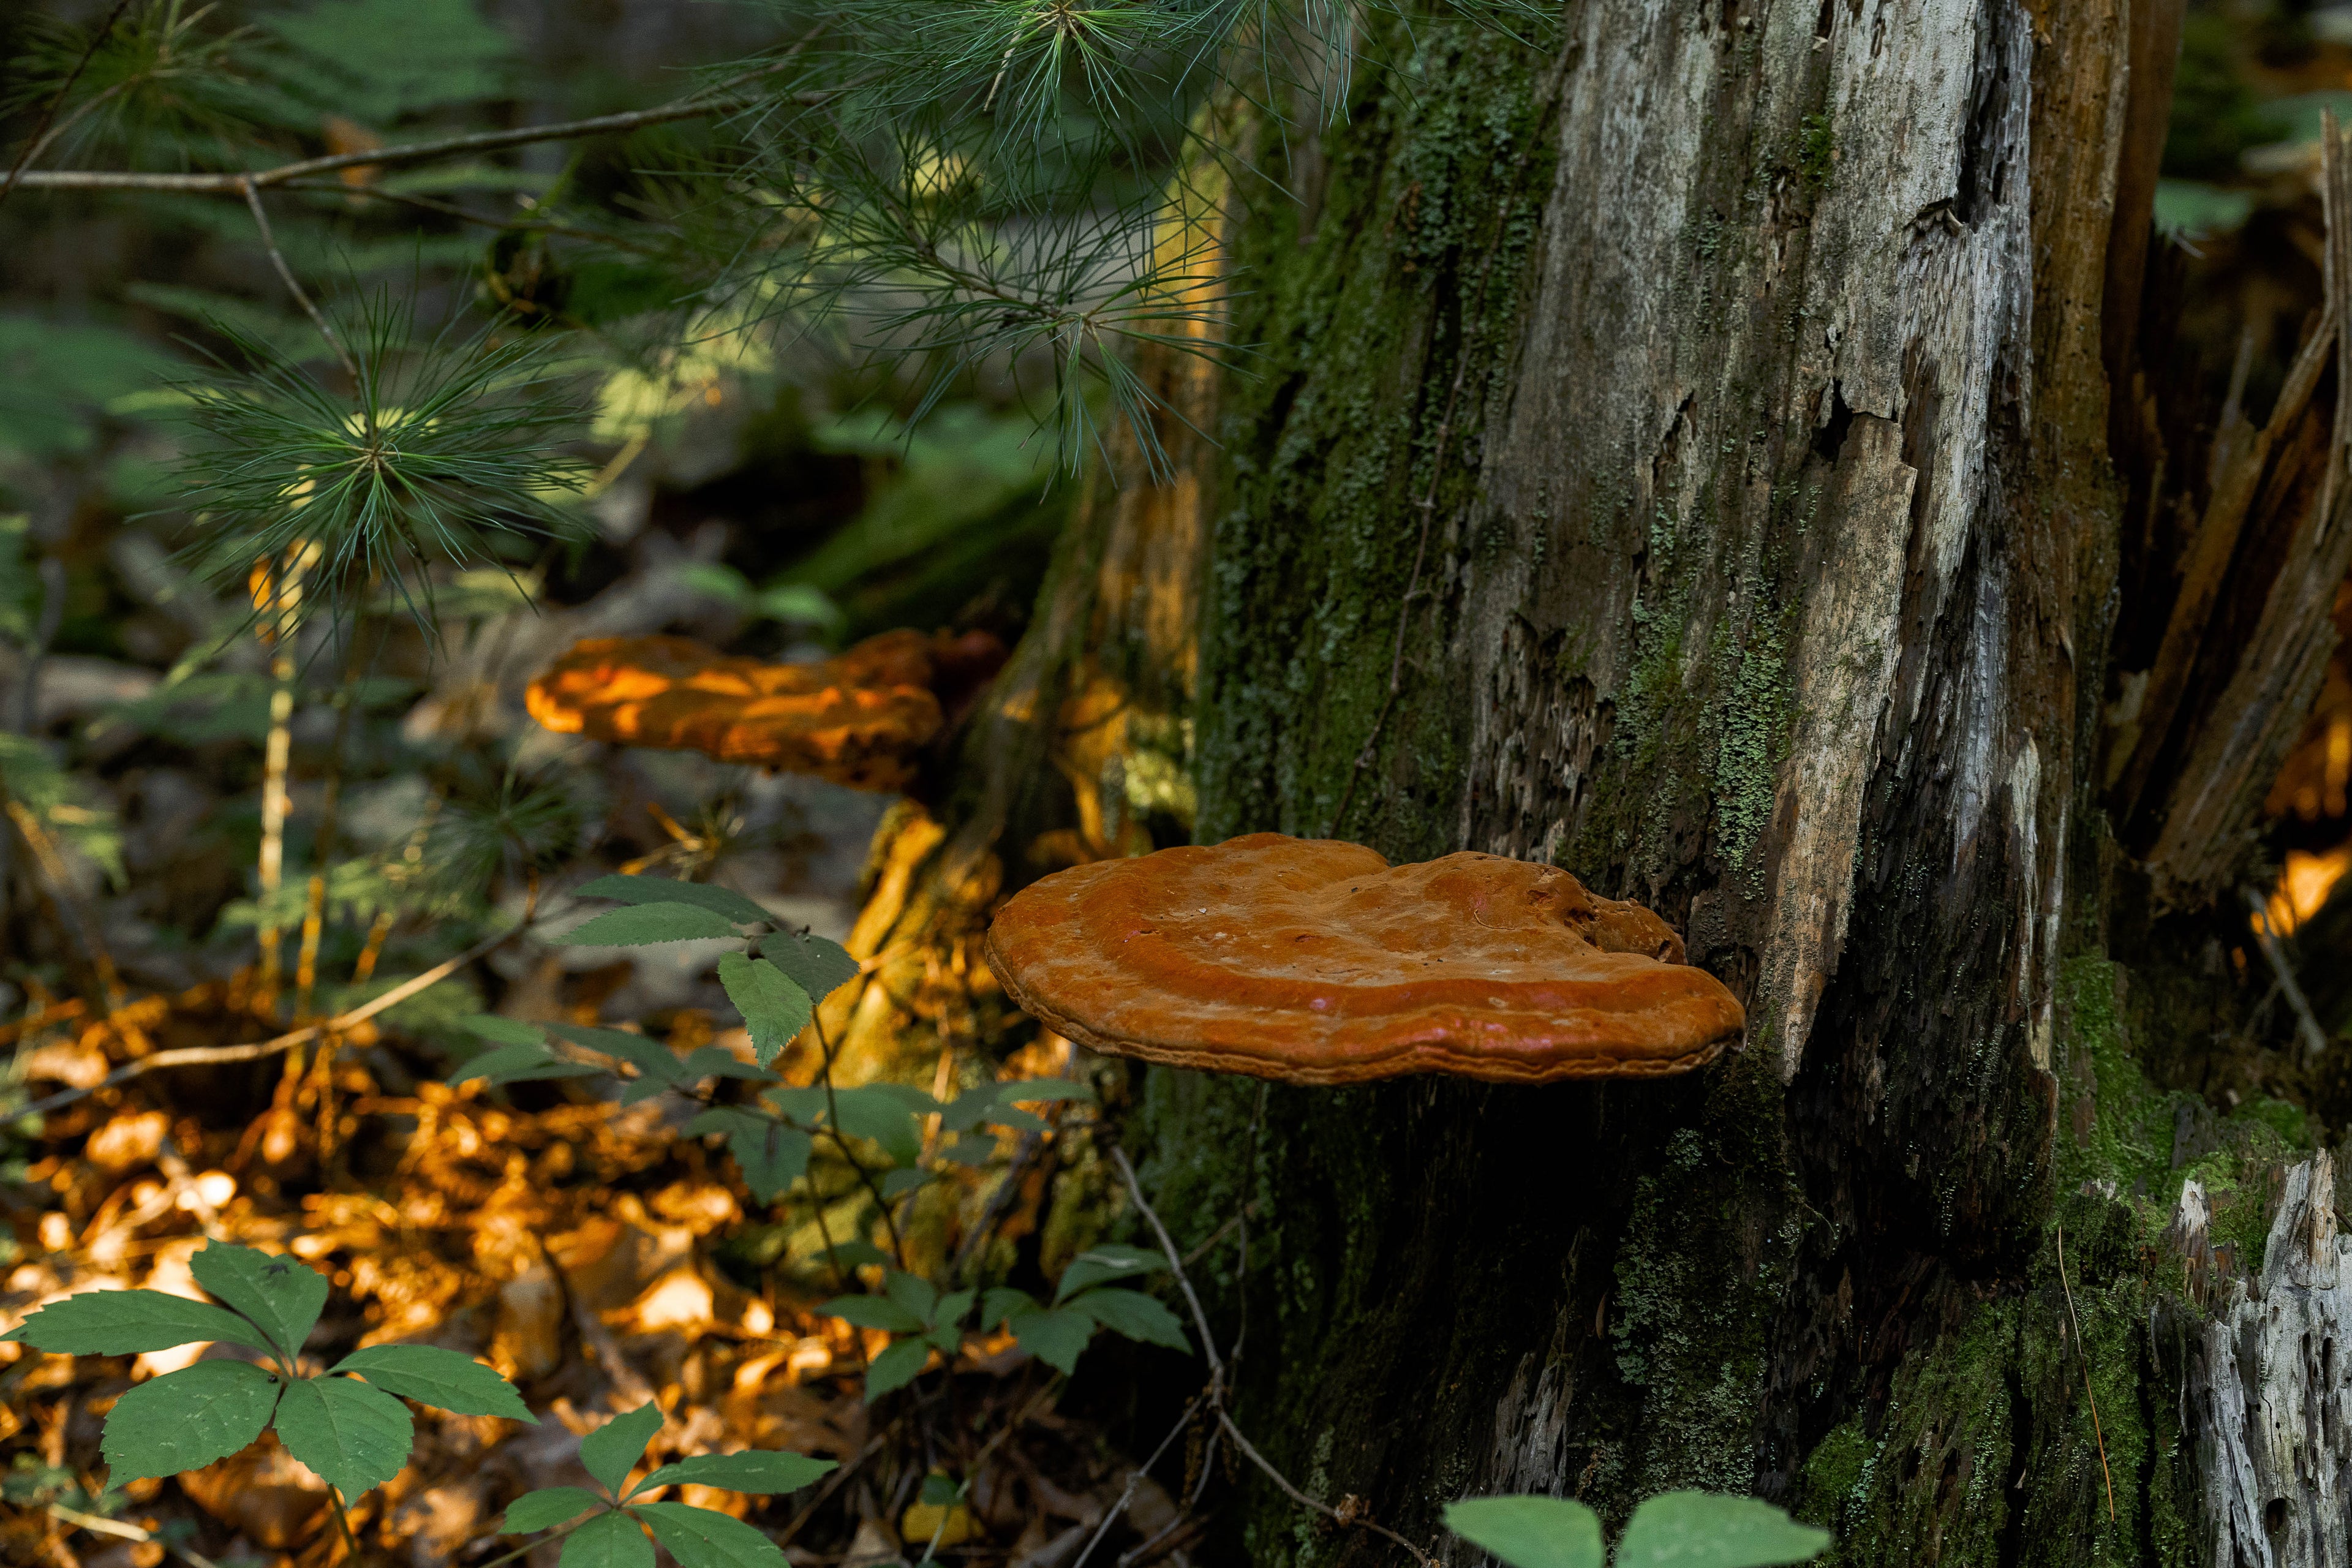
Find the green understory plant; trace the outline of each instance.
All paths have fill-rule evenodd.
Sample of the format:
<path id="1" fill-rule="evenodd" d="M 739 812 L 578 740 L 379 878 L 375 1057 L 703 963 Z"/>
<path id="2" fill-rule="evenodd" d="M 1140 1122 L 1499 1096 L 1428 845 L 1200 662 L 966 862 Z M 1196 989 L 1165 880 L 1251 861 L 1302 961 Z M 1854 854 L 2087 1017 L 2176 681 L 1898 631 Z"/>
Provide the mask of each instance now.
<path id="1" fill-rule="evenodd" d="M 299 1260 L 215 1241 L 194 1254 L 191 1271 L 215 1301 L 194 1300 L 151 1289 L 89 1291 L 67 1297 L 37 1311 L 1 1338 L 55 1354 L 124 1355 L 167 1351 L 194 1343 L 226 1343 L 259 1352 L 261 1362 L 210 1357 L 135 1386 L 117 1399 L 105 1420 L 101 1445 L 112 1484 L 196 1469 L 240 1451 L 270 1429 L 294 1457 L 326 1481 L 339 1527 L 349 1540 L 348 1501 L 396 1476 L 411 1456 L 415 1427 L 404 1397 L 462 1415 L 496 1416 L 537 1425 L 517 1389 L 491 1369 L 453 1351 L 421 1345 L 382 1345 L 357 1350 L 323 1373 L 304 1372 L 300 1352 L 329 1297 L 328 1279 Z"/>
<path id="2" fill-rule="evenodd" d="M 1829 1531 L 1792 1521 L 1783 1510 L 1756 1499 L 1684 1489 L 1654 1496 L 1636 1508 L 1612 1556 L 1604 1551 L 1601 1520 L 1592 1509 L 1574 1500 L 1535 1495 L 1509 1495 L 1464 1500 L 1444 1509 L 1445 1524 L 1454 1533 L 1486 1551 L 1511 1568 L 1767 1568 L 1811 1561 L 1832 1544 Z"/>
<path id="3" fill-rule="evenodd" d="M 836 1468 L 835 1462 L 782 1451 L 761 1450 L 696 1456 L 656 1468 L 630 1487 L 624 1484 L 665 1420 L 659 1408 L 650 1403 L 616 1416 L 581 1439 L 581 1461 L 604 1494 L 567 1485 L 533 1490 L 516 1500 L 499 1521 L 499 1534 L 531 1534 L 575 1521 L 555 1537 L 563 1540 L 559 1568 L 653 1568 L 655 1554 L 645 1532 L 647 1529 L 684 1568 L 756 1568 L 784 1563 L 782 1552 L 755 1528 L 718 1510 L 678 1502 L 649 1500 L 648 1495 L 669 1486 L 693 1484 L 757 1495 L 796 1492 Z"/>
<path id="4" fill-rule="evenodd" d="M 784 926 L 755 901 L 724 888 L 653 877 L 608 875 L 577 889 L 575 897 L 614 900 L 623 906 L 591 917 L 557 940 L 567 945 L 632 947 L 677 941 L 728 939 L 746 946 L 719 958 L 718 975 L 751 1036 L 754 1063 L 709 1045 L 680 1056 L 659 1042 L 626 1030 L 475 1016 L 463 1025 L 494 1047 L 463 1065 L 452 1082 L 479 1078 L 494 1084 L 612 1075 L 624 1106 L 671 1093 L 706 1107 L 684 1126 L 687 1136 L 721 1135 L 747 1186 L 761 1204 L 773 1204 L 803 1181 L 818 1138 L 832 1141 L 895 1236 L 894 1205 L 956 1164 L 984 1165 L 998 1145 L 983 1126 L 1037 1132 L 1048 1124 L 1024 1105 L 1094 1099 L 1086 1085 L 1055 1079 L 982 1085 L 944 1102 L 914 1087 L 888 1082 L 836 1088 L 828 1049 L 814 1085 L 790 1086 L 771 1067 L 790 1041 L 814 1020 L 816 1004 L 860 973 L 857 962 L 832 940 Z M 874 1359 L 866 1377 L 868 1399 L 899 1389 L 921 1374 L 933 1350 L 952 1360 L 977 1300 L 981 1331 L 1005 1325 L 1023 1349 L 1067 1374 L 1097 1327 L 1188 1353 L 1192 1347 L 1175 1316 L 1153 1296 L 1120 1285 L 1166 1268 L 1160 1254 L 1122 1245 L 1099 1246 L 1071 1262 L 1048 1304 L 1013 1288 L 941 1290 L 866 1241 L 852 1239 L 829 1247 L 836 1267 L 883 1266 L 879 1293 L 835 1297 L 823 1310 L 856 1326 L 902 1336 Z M 719 1102 L 719 1085 L 731 1081 L 759 1086 L 751 1102 Z M 941 1140 L 926 1154 L 923 1121 L 936 1115 Z"/>

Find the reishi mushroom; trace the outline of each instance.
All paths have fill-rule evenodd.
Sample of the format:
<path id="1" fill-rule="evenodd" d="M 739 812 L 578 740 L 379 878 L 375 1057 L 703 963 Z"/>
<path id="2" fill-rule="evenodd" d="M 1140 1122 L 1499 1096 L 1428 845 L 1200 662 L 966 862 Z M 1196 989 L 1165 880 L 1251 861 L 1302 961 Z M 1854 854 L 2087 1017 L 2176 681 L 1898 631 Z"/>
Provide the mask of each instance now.
<path id="1" fill-rule="evenodd" d="M 1003 661 L 1003 646 L 987 633 L 929 636 L 897 629 L 861 642 L 829 659 L 812 664 L 775 664 L 722 654 L 689 638 L 664 636 L 586 639 L 530 684 L 526 701 L 530 715 L 547 729 L 632 746 L 699 751 L 721 760 L 809 773 L 858 789 L 902 791 L 914 778 L 920 752 L 948 723 L 948 710 L 977 689 Z"/>
<path id="2" fill-rule="evenodd" d="M 1742 1006 L 1714 975 L 1684 963 L 1681 941 L 1654 914 L 1636 904 L 1593 898 L 1565 870 L 1472 852 L 1393 868 L 1376 851 L 1350 843 L 1256 833 L 1217 844 L 1084 865 L 1044 878 L 1001 906 L 986 941 L 986 958 L 1015 1003 L 1053 1029 L 1101 1052 L 1302 1084 L 1343 1085 L 1429 1071 L 1513 1083 L 1684 1073 L 1711 1061 L 1745 1027 Z"/>

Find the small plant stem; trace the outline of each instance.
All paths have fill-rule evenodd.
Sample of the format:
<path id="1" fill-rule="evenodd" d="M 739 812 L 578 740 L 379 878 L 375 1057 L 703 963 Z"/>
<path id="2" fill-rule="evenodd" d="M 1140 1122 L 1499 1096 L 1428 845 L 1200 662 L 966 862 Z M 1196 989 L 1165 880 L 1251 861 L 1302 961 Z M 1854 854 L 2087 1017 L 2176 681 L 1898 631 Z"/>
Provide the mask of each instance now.
<path id="1" fill-rule="evenodd" d="M 874 1179 L 858 1160 L 845 1135 L 840 1130 L 833 1073 L 834 1047 L 822 1023 L 813 1008 L 810 1020 L 817 1033 L 822 1051 L 820 1074 L 827 1101 L 827 1131 L 879 1210 L 898 1266 L 903 1271 L 907 1261 L 903 1245 L 891 1209 Z"/>
<path id="2" fill-rule="evenodd" d="M 294 709 L 297 664 L 294 642 L 299 618 L 301 558 L 299 545 L 291 559 L 266 564 L 265 638 L 273 645 L 272 676 L 261 802 L 261 837 L 257 870 L 258 889 L 258 983 L 262 1008 L 274 1012 L 281 976 L 281 932 L 274 905 L 282 882 L 285 827 L 289 807 L 288 776 L 290 762 L 290 721 Z"/>
<path id="3" fill-rule="evenodd" d="M 2067 1276 L 2063 1255 L 2063 1225 L 2054 1226 L 2057 1265 L 2073 1329 L 2073 1335 L 2082 1367 L 2086 1398 L 2094 1424 L 2095 1436 L 2100 1458 L 2112 1524 L 2117 1520 L 2111 1472 L 2104 1445 L 2103 1431 L 2091 1383 L 2087 1349 L 2083 1339 Z"/>
<path id="4" fill-rule="evenodd" d="M 276 243 L 258 189 L 253 180 L 247 179 L 242 190 L 264 246 L 274 267 L 291 296 L 305 312 L 355 384 L 362 380 L 361 369 L 332 326 L 299 282 Z"/>
<path id="5" fill-rule="evenodd" d="M 347 1554 L 347 1562 L 355 1565 L 361 1562 L 361 1552 L 338 1489 L 330 1486 L 329 1496 L 337 1526 Z"/>
<path id="6" fill-rule="evenodd" d="M 598 1515 L 591 1513 L 550 1533 L 544 1534 L 481 1564 L 477 1568 L 497 1568 L 531 1552 L 540 1546 L 561 1539 Z"/>
<path id="7" fill-rule="evenodd" d="M 1219 1353 L 1202 1305 L 1167 1229 L 1144 1194 L 1123 1149 L 1112 1146 L 1111 1156 L 1129 1194 L 1157 1238 L 1192 1313 L 1213 1371 L 1208 1387 L 1195 1399 L 1215 1412 L 1221 1431 L 1232 1439 L 1237 1449 L 1297 1505 L 1328 1517 L 1342 1526 L 1367 1530 L 1404 1548 L 1423 1568 L 1438 1568 L 1434 1558 L 1403 1536 L 1361 1513 L 1349 1517 L 1297 1488 L 1246 1439 L 1226 1408 L 1226 1364 Z"/>
<path id="8" fill-rule="evenodd" d="M 336 696 L 337 718 L 323 788 L 320 816 L 311 851 L 313 868 L 308 886 L 297 969 L 296 1021 L 306 1022 L 312 1016 L 319 951 L 322 938 L 329 871 L 338 824 L 339 805 L 348 746 L 355 710 L 360 668 L 357 642 L 364 618 L 355 621 L 344 649 L 344 673 Z"/>
<path id="9" fill-rule="evenodd" d="M 1157 1214 L 1145 1198 L 1130 1162 L 1122 1148 L 1115 1144 L 1110 1149 L 1112 1159 L 1139 1211 L 1146 1217 L 1165 1255 L 1190 1307 L 1212 1369 L 1212 1390 L 1220 1392 L 1223 1386 L 1224 1363 L 1218 1350 L 1203 1308 L 1191 1282 L 1172 1240 Z M 1212 1394 L 1221 1405 L 1221 1394 Z"/>

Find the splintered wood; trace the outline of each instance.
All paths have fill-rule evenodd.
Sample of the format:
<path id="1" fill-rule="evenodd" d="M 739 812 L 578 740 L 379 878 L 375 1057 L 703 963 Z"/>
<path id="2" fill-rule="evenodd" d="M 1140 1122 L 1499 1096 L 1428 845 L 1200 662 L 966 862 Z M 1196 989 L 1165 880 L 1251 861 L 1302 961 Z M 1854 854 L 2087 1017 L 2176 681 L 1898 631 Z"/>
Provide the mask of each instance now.
<path id="1" fill-rule="evenodd" d="M 2193 1293 L 2200 1285 L 2210 1291 L 2211 1318 L 2191 1333 L 2183 1391 L 2186 1437 L 2193 1444 L 2211 1562 L 2226 1568 L 2344 1568 L 2352 1563 L 2352 1240 L 2336 1232 L 2334 1164 L 2325 1150 L 2286 1172 L 2283 1202 L 2271 1226 L 2260 1276 L 2213 1282 L 2207 1201 L 2200 1183 L 2184 1183 L 2171 1239 L 2190 1263 Z"/>

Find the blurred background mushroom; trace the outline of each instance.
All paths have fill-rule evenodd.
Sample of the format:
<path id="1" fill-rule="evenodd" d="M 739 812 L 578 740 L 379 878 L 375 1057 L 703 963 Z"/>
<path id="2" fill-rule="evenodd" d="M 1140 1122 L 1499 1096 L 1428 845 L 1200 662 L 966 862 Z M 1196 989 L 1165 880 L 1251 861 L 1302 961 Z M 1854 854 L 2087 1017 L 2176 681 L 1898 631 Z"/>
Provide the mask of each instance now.
<path id="1" fill-rule="evenodd" d="M 691 639 L 666 635 L 583 639 L 529 687 L 528 710 L 547 730 L 631 746 L 698 751 L 718 760 L 810 774 L 860 790 L 903 791 L 914 781 L 922 751 L 948 726 L 950 709 L 961 707 L 1003 663 L 1003 644 L 987 632 L 922 634 L 901 628 L 869 638 L 832 658 L 807 663 L 777 663 L 726 655 Z"/>

